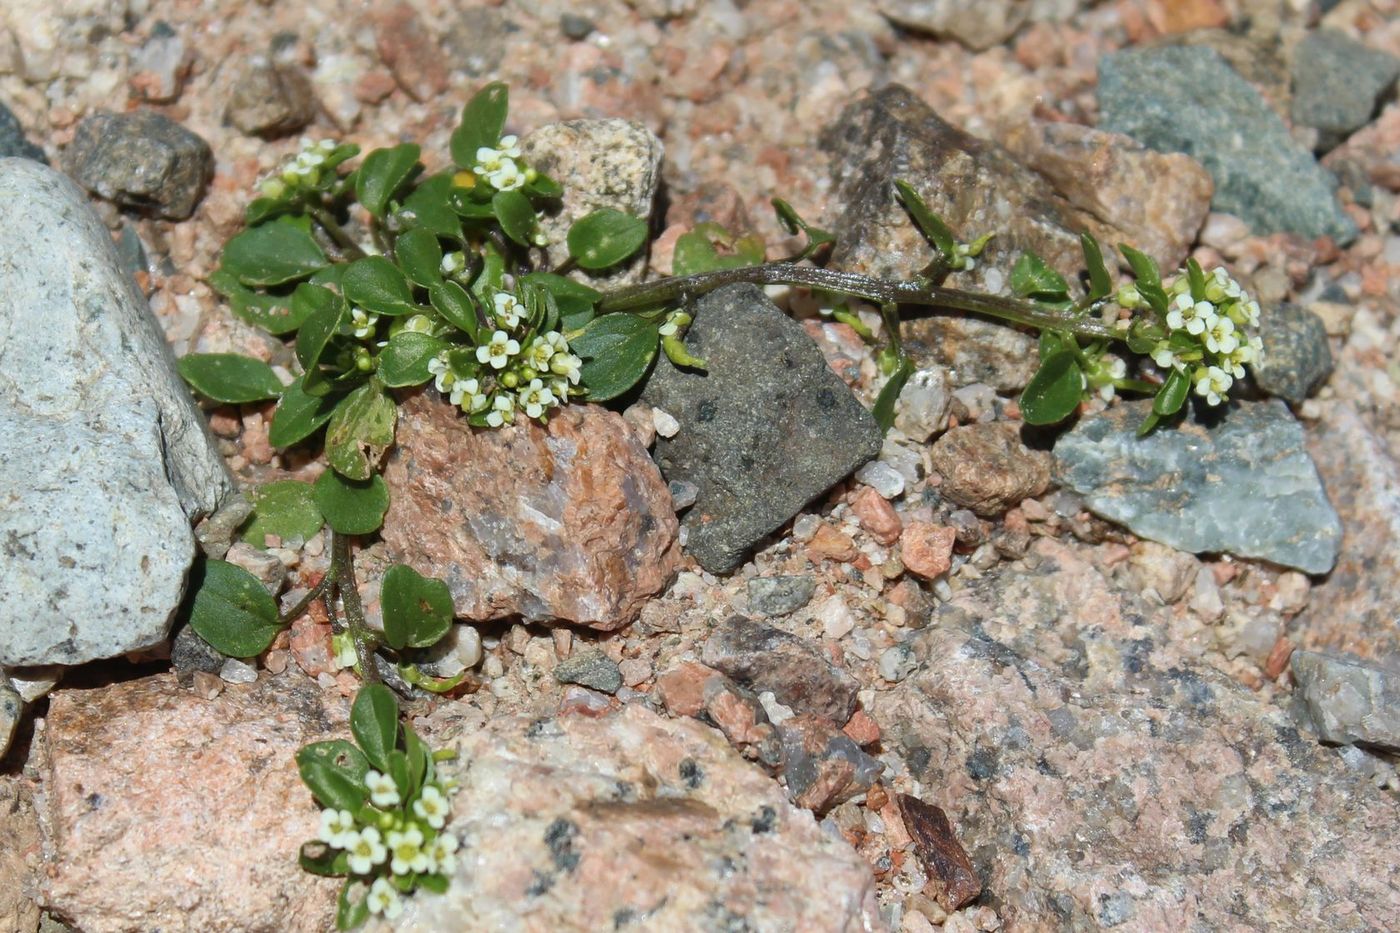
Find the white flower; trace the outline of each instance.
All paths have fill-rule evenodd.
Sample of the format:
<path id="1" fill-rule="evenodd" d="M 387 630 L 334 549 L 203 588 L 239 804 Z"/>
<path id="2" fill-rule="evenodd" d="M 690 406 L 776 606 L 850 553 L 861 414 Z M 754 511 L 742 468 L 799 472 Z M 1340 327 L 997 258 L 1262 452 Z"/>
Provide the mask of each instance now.
<path id="1" fill-rule="evenodd" d="M 368 770 L 363 781 L 370 792 L 371 801 L 374 806 L 381 808 L 393 807 L 400 803 L 400 797 L 396 786 L 392 778 L 374 770 Z"/>
<path id="2" fill-rule="evenodd" d="M 377 878 L 372 885 L 366 899 L 366 905 L 371 914 L 381 914 L 387 919 L 394 919 L 402 913 L 403 907 L 399 893 L 386 878 Z"/>
<path id="3" fill-rule="evenodd" d="M 466 260 L 463 252 L 457 251 L 444 254 L 440 264 L 440 270 L 443 275 L 448 276 L 452 276 L 466 268 Z"/>
<path id="4" fill-rule="evenodd" d="M 429 334 L 433 331 L 433 320 L 426 315 L 419 314 L 409 317 L 403 324 L 402 331 L 418 333 Z"/>
<path id="5" fill-rule="evenodd" d="M 358 662 L 358 655 L 353 640 L 347 631 L 332 635 L 331 641 L 334 656 L 333 660 L 336 668 L 353 668 Z"/>
<path id="6" fill-rule="evenodd" d="M 353 335 L 357 338 L 364 339 L 371 335 L 379 320 L 379 315 L 357 307 L 351 307 L 351 327 Z"/>
<path id="7" fill-rule="evenodd" d="M 500 167 L 503 159 L 507 157 L 505 153 L 497 149 L 483 146 L 478 148 L 476 155 L 476 163 L 474 170 L 479 175 L 488 175 Z"/>
<path id="8" fill-rule="evenodd" d="M 548 371 L 549 361 L 556 352 L 554 347 L 544 335 L 539 335 L 532 341 L 524 356 L 525 364 L 536 371 Z"/>
<path id="9" fill-rule="evenodd" d="M 1233 383 L 1232 376 L 1218 367 L 1210 366 L 1197 371 L 1195 391 L 1197 395 L 1204 397 L 1208 405 L 1215 406 L 1220 404 Z"/>
<path id="10" fill-rule="evenodd" d="M 1163 341 L 1157 345 L 1152 354 L 1152 359 L 1157 366 L 1163 369 L 1184 369 L 1184 363 L 1178 355 L 1172 350 L 1167 342 Z"/>
<path id="11" fill-rule="evenodd" d="M 1243 378 L 1245 374 L 1244 366 L 1257 364 L 1262 351 L 1262 340 L 1257 336 L 1252 336 L 1240 343 L 1229 353 L 1224 362 L 1224 366 L 1228 369 L 1235 378 Z"/>
<path id="12" fill-rule="evenodd" d="M 348 857 L 348 865 L 352 872 L 358 874 L 368 874 L 375 865 L 381 864 L 387 859 L 387 849 L 382 843 L 379 831 L 376 827 L 367 827 L 358 832 L 349 834 L 345 847 Z"/>
<path id="13" fill-rule="evenodd" d="M 515 296 L 507 292 L 497 292 L 493 299 L 496 319 L 500 325 L 506 328 L 515 328 L 524 313 L 524 309 Z"/>
<path id="14" fill-rule="evenodd" d="M 499 142 L 499 151 L 501 155 L 513 159 L 521 158 L 522 152 L 515 135 L 507 135 L 502 137 Z"/>
<path id="15" fill-rule="evenodd" d="M 1173 330 L 1185 330 L 1192 335 L 1199 335 L 1213 323 L 1216 316 L 1215 307 L 1207 301 L 1194 302 L 1188 294 L 1184 293 L 1176 297 L 1166 319 L 1168 327 Z"/>
<path id="16" fill-rule="evenodd" d="M 487 177 L 491 184 L 499 191 L 509 191 L 522 187 L 525 183 L 525 177 L 513 159 L 506 158 L 501 160 L 499 167 L 489 173 Z"/>
<path id="17" fill-rule="evenodd" d="M 543 339 L 552 347 L 555 353 L 566 353 L 570 350 L 567 341 L 563 334 L 557 331 L 549 331 L 543 335 Z"/>
<path id="18" fill-rule="evenodd" d="M 423 789 L 418 800 L 414 802 L 412 809 L 416 815 L 434 829 L 442 829 L 451 807 L 437 786 L 428 783 Z"/>
<path id="19" fill-rule="evenodd" d="M 1210 352 L 1224 355 L 1232 352 L 1239 345 L 1239 339 L 1235 334 L 1235 325 L 1228 317 L 1223 315 L 1215 318 L 1204 336 L 1205 345 Z"/>
<path id="20" fill-rule="evenodd" d="M 431 869 L 431 856 L 422 846 L 423 840 L 422 832 L 416 825 L 410 825 L 405 831 L 390 831 L 387 838 L 387 843 L 391 860 L 390 867 L 394 874 L 407 874 L 415 872 L 424 872 Z"/>
<path id="21" fill-rule="evenodd" d="M 321 813 L 319 830 L 317 838 L 333 847 L 344 849 L 356 838 L 356 826 L 352 815 L 348 810 L 324 809 Z"/>
<path id="22" fill-rule="evenodd" d="M 436 867 L 436 873 L 449 876 L 455 869 L 455 853 L 459 847 L 459 843 L 456 837 L 448 834 L 442 834 L 437 837 L 430 846 L 429 853 Z"/>
<path id="23" fill-rule="evenodd" d="M 1259 327 L 1260 307 L 1257 301 L 1251 299 L 1240 303 L 1239 307 L 1245 319 L 1245 322 L 1251 327 Z"/>
<path id="24" fill-rule="evenodd" d="M 503 330 L 496 330 L 489 343 L 478 347 L 476 351 L 478 362 L 488 363 L 495 369 L 499 370 L 504 368 L 511 358 L 519 354 L 520 348 L 519 342 L 513 339 Z"/>
<path id="25" fill-rule="evenodd" d="M 1216 267 L 1207 281 L 1205 289 L 1205 297 L 1209 300 L 1218 304 L 1227 299 L 1240 299 L 1244 293 L 1238 282 L 1222 267 Z"/>
<path id="26" fill-rule="evenodd" d="M 549 387 L 545 387 L 541 379 L 536 378 L 518 392 L 519 404 L 525 411 L 528 417 L 539 418 L 547 408 L 558 403 Z"/>
<path id="27" fill-rule="evenodd" d="M 427 367 L 429 372 L 436 377 L 435 384 L 438 391 L 444 393 L 450 392 L 456 381 L 455 375 L 451 372 L 446 359 L 446 351 L 428 362 Z"/>
<path id="28" fill-rule="evenodd" d="M 562 353 L 557 352 L 550 360 L 550 373 L 566 378 L 568 382 L 575 385 L 579 383 L 581 376 L 580 371 L 582 360 L 578 357 L 566 352 Z"/>
<path id="29" fill-rule="evenodd" d="M 513 422 L 514 414 L 514 401 L 509 395 L 501 393 L 494 396 L 491 406 L 492 410 L 487 416 L 487 423 L 492 427 L 498 427 Z"/>
<path id="30" fill-rule="evenodd" d="M 449 399 L 451 404 L 461 406 L 464 399 L 474 399 L 479 393 L 479 381 L 473 378 L 458 380 L 453 386 Z"/>

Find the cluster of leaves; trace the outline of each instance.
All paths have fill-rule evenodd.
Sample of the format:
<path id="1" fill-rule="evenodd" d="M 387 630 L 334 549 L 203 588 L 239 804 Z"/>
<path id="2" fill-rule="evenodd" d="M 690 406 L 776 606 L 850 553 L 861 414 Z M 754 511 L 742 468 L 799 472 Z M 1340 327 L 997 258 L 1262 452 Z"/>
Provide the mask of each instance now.
<path id="1" fill-rule="evenodd" d="M 350 725 L 354 743 L 342 739 L 305 745 L 295 756 L 299 773 L 322 809 L 318 836 L 300 846 L 299 862 L 306 871 L 320 875 L 347 878 L 340 891 L 336 923 L 339 930 L 355 929 L 376 913 L 392 919 L 402 911 L 401 897 L 420 888 L 442 894 L 454 869 L 458 840 L 444 829 L 450 813 L 451 783 L 439 777 L 435 766 L 448 755 L 431 752 L 409 724 L 401 724 L 397 702 L 387 687 L 371 684 L 360 689 L 352 705 Z"/>

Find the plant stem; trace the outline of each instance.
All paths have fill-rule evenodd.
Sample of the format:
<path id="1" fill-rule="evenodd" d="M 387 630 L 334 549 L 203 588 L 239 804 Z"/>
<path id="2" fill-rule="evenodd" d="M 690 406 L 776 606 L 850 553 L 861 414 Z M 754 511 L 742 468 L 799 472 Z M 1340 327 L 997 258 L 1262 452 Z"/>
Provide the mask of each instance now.
<path id="1" fill-rule="evenodd" d="M 279 617 L 279 624 L 285 627 L 303 615 L 314 601 L 329 590 L 334 584 L 334 578 L 328 570 L 320 581 L 296 604 Z"/>
<path id="2" fill-rule="evenodd" d="M 1080 336 L 1116 340 L 1123 336 L 1098 319 L 1050 310 L 1027 301 L 914 282 L 889 281 L 859 274 L 782 262 L 774 262 L 756 266 L 669 277 L 619 289 L 605 294 L 598 307 L 599 313 L 633 311 L 670 302 L 684 295 L 693 298 L 731 283 L 749 283 L 759 285 L 799 285 L 856 296 L 880 304 L 891 303 L 961 310 L 1039 329 L 1065 330 Z"/>
<path id="3" fill-rule="evenodd" d="M 380 682 L 379 673 L 374 663 L 374 656 L 369 633 L 355 580 L 349 537 L 332 531 L 332 566 L 327 575 L 334 574 L 340 595 L 349 634 L 355 649 L 363 680 L 368 683 Z"/>
<path id="4" fill-rule="evenodd" d="M 308 205 L 308 213 L 317 222 L 345 253 L 351 260 L 364 258 L 365 252 L 326 209 Z"/>

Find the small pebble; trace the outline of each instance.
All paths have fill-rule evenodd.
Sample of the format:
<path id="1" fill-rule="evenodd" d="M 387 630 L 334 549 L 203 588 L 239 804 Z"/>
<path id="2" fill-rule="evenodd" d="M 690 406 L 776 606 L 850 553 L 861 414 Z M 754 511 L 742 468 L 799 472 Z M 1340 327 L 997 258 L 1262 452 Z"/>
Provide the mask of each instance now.
<path id="1" fill-rule="evenodd" d="M 624 660 L 617 665 L 624 684 L 629 687 L 636 687 L 648 681 L 652 677 L 653 669 L 651 661 L 645 658 L 633 658 Z"/>
<path id="2" fill-rule="evenodd" d="M 624 682 L 618 663 L 599 650 L 591 650 L 576 655 L 563 661 L 555 668 L 554 675 L 557 681 L 564 684 L 575 684 L 591 688 L 609 694 L 615 693 Z"/>
<path id="3" fill-rule="evenodd" d="M 674 510 L 678 512 L 694 505 L 698 497 L 699 487 L 694 483 L 682 480 L 671 480 L 668 484 L 668 488 L 672 497 Z"/>
<path id="4" fill-rule="evenodd" d="M 881 460 L 875 460 L 864 465 L 854 474 L 857 480 L 874 489 L 885 499 L 893 499 L 903 494 L 906 485 L 904 476 L 891 465 Z"/>
<path id="5" fill-rule="evenodd" d="M 837 593 L 825 599 L 815 612 L 816 619 L 822 624 L 824 638 L 835 641 L 844 637 L 854 629 L 857 620 L 844 598 Z"/>
<path id="6" fill-rule="evenodd" d="M 906 645 L 895 645 L 882 652 L 878 664 L 878 669 L 881 677 L 888 682 L 897 683 L 905 679 L 917 667 L 917 661 L 911 648 Z"/>
<path id="7" fill-rule="evenodd" d="M 793 523 L 792 538 L 799 542 L 809 542 L 823 524 L 820 516 L 809 513 L 805 513 L 798 516 Z"/>
<path id="8" fill-rule="evenodd" d="M 652 412 L 652 421 L 655 433 L 664 438 L 674 437 L 680 431 L 680 424 L 676 418 L 662 409 L 653 407 Z"/>
<path id="9" fill-rule="evenodd" d="M 787 575 L 755 578 L 747 582 L 747 592 L 750 608 L 753 612 L 767 616 L 777 616 L 789 614 L 807 605 L 815 592 L 816 582 L 812 575 Z"/>
<path id="10" fill-rule="evenodd" d="M 228 658 L 222 667 L 219 674 L 220 678 L 227 683 L 240 684 L 248 684 L 256 682 L 258 676 L 256 668 L 246 662 L 232 658 Z"/>

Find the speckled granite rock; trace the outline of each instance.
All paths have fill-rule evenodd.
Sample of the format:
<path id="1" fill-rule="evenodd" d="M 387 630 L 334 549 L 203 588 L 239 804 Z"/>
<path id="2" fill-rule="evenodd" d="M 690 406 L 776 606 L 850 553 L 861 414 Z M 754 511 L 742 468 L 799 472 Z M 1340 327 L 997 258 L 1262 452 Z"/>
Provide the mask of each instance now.
<path id="1" fill-rule="evenodd" d="M 801 325 L 780 312 L 756 285 L 730 285 L 700 299 L 686 341 L 692 352 L 708 360 L 709 372 L 682 371 L 660 356 L 642 392 L 642 400 L 675 416 L 681 428 L 673 438 L 658 438 L 653 455 L 667 479 L 692 482 L 700 489 L 695 505 L 686 513 L 687 549 L 706 570 L 720 574 L 742 563 L 749 549 L 795 515 L 802 507 L 880 452 L 881 436 L 873 418 L 832 371 Z"/>
<path id="2" fill-rule="evenodd" d="M 1326 573 L 1336 562 L 1342 539 L 1342 522 L 1330 503 L 1304 446 L 1302 429 L 1282 402 L 1234 402 L 1218 423 L 1207 427 L 1189 416 L 1140 439 L 1135 432 L 1152 405 L 1150 400 L 1129 402 L 1082 420 L 1060 437 L 1053 448 L 1061 481 L 1083 495 L 1090 511 L 1125 525 L 1136 534 L 1190 552 L 1224 552 L 1265 559 L 1314 574 Z"/>
<path id="3" fill-rule="evenodd" d="M 0 227 L 0 434 L 7 446 L 0 458 L 0 550 L 6 570 L 0 574 L 0 665 L 76 664 L 150 647 L 163 640 L 185 589 L 185 578 L 195 552 L 191 523 L 214 510 L 232 492 L 232 482 L 188 390 L 178 376 L 159 324 L 132 279 L 121 269 L 111 238 L 83 195 L 67 178 L 35 161 L 0 158 L 0 199 L 7 219 Z"/>
<path id="4" fill-rule="evenodd" d="M 871 869 L 847 844 L 820 831 L 810 814 L 790 806 L 774 781 L 738 756 L 719 733 L 692 720 L 666 720 L 636 704 L 604 717 L 501 718 L 483 728 L 445 729 L 433 743 L 458 749 L 457 763 L 446 768 L 462 784 L 447 828 L 461 839 L 457 872 L 446 896 L 418 893 L 395 923 L 371 923 L 369 933 L 438 933 L 470 929 L 600 930 L 604 929 L 861 931 L 879 928 Z"/>
<path id="5" fill-rule="evenodd" d="M 0 846 L 0 929 L 29 932 L 38 929 L 40 909 L 33 899 L 40 873 L 42 846 L 40 823 L 34 801 L 36 782 L 19 773 L 0 773 L 0 838 L 6 842 Z"/>
<path id="6" fill-rule="evenodd" d="M 1321 739 L 1334 743 L 1362 743 L 1400 752 L 1400 669 L 1384 668 L 1308 651 L 1294 651 L 1289 662 L 1299 694 Z"/>
<path id="7" fill-rule="evenodd" d="M 946 810 L 1008 929 L 1266 929 L 1371 930 L 1400 925 L 1400 889 L 1392 865 L 1400 818 L 1392 800 L 1346 768 L 1337 753 L 1300 734 L 1283 712 L 1200 663 L 1200 622 L 1112 587 L 1074 547 L 1041 538 L 1024 563 L 1011 564 L 960 591 L 911 642 L 921 668 L 893 691 L 876 694 L 872 713 L 884 728 L 885 746 L 898 749 L 925 789 L 924 799 Z"/>
<path id="8" fill-rule="evenodd" d="M 1261 360 L 1254 370 L 1255 381 L 1265 391 L 1295 404 L 1301 404 L 1326 381 L 1333 368 L 1333 361 L 1324 324 L 1318 316 L 1307 308 L 1288 303 L 1282 303 L 1265 311 L 1260 332 L 1264 347 Z"/>
<path id="9" fill-rule="evenodd" d="M 598 406 L 572 405 L 558 412 L 544 429 L 532 421 L 500 430 L 473 430 L 454 407 L 431 391 L 422 391 L 401 405 L 396 447 L 387 461 L 384 477 L 394 492 L 381 534 L 392 558 L 448 583 L 458 616 L 474 620 L 519 615 L 530 621 L 559 620 L 611 632 L 633 620 L 646 599 L 665 589 L 677 567 L 676 523 L 667 486 L 621 417 Z"/>
<path id="10" fill-rule="evenodd" d="M 549 259 L 554 266 L 568 259 L 566 236 L 571 224 L 596 209 L 613 208 L 649 220 L 659 181 L 663 148 L 659 139 L 641 124 L 619 119 L 581 120 L 546 125 L 527 136 L 521 144 L 525 161 L 563 185 L 562 209 L 541 219 L 540 228 L 550 240 Z M 646 249 L 600 276 L 576 270 L 572 276 L 607 288 L 638 282 L 646 269 Z"/>
<path id="11" fill-rule="evenodd" d="M 1079 0 L 879 0 L 876 7 L 892 21 L 907 28 L 953 39 L 973 50 L 986 50 L 1012 37 L 1022 25 L 1032 21 L 1061 21 L 1072 15 L 1081 4 Z"/>
<path id="12" fill-rule="evenodd" d="M 178 221 L 191 216 L 213 174 L 213 156 L 207 141 L 162 114 L 145 109 L 131 113 L 97 113 L 83 120 L 64 156 L 64 168 L 75 180 L 101 197 L 126 208 Z"/>
<path id="13" fill-rule="evenodd" d="M 173 675 L 166 674 L 86 689 L 57 691 L 51 699 L 43 740 L 46 870 L 40 893 L 41 904 L 89 933 L 131 933 L 150 930 L 267 933 L 331 929 L 338 882 L 306 875 L 295 862 L 296 846 L 317 833 L 318 808 L 301 782 L 292 756 L 303 743 L 345 737 L 348 706 L 300 675 L 261 679 L 254 686 L 227 687 L 211 701 L 180 688 Z"/>
<path id="14" fill-rule="evenodd" d="M 901 324 L 901 332 L 906 350 L 921 368 L 946 370 L 948 382 L 957 388 L 978 383 L 989 385 L 998 392 L 1008 394 L 1017 392 L 1028 384 L 1038 366 L 1037 343 L 1034 336 L 999 323 L 947 313 L 914 314 L 906 315 Z"/>
<path id="15" fill-rule="evenodd" d="M 1334 180 L 1307 151 L 1292 140 L 1283 121 L 1266 102 L 1215 50 L 1203 47 L 1158 47 L 1123 51 L 1103 57 L 1099 67 L 1100 128 L 1129 135 L 1155 150 L 1186 153 L 1200 160 L 1215 181 L 1214 210 L 1240 215 L 1259 233 L 1286 231 L 1309 237 L 1328 235 L 1344 244 L 1356 237 L 1356 227 L 1333 197 Z"/>
<path id="16" fill-rule="evenodd" d="M 826 658 L 816 643 L 768 625 L 734 616 L 718 628 L 705 643 L 702 658 L 706 664 L 756 692 L 771 691 L 780 702 L 798 711 L 821 715 L 839 725 L 849 719 L 856 706 L 858 683 L 849 673 Z"/>
<path id="17" fill-rule="evenodd" d="M 1320 29 L 1311 32 L 1299 42 L 1293 53 L 1291 73 L 1292 83 L 1291 114 L 1293 123 L 1319 130 L 1319 150 L 1330 149 L 1371 120 L 1381 99 L 1394 84 L 1400 72 L 1400 58 L 1357 41 L 1335 29 Z"/>
<path id="18" fill-rule="evenodd" d="M 1010 421 L 958 426 L 951 429 L 939 438 L 930 449 L 931 464 L 943 479 L 937 490 L 941 496 L 980 515 L 991 516 L 1001 514 L 1024 499 L 1044 492 L 1051 478 L 1051 458 L 1047 452 L 1028 448 L 1020 438 L 1021 426 Z"/>

